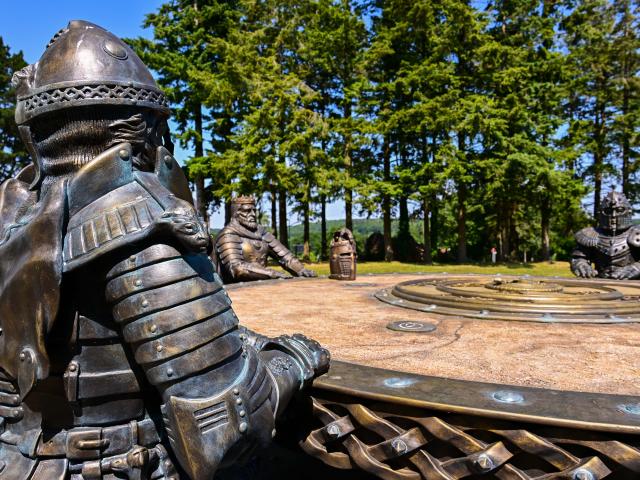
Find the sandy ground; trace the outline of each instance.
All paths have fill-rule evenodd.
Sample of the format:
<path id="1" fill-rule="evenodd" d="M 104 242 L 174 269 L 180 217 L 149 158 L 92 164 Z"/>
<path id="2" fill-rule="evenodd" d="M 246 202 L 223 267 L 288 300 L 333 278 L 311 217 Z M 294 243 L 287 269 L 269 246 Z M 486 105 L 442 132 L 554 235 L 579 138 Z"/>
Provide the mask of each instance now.
<path id="1" fill-rule="evenodd" d="M 420 278 L 415 275 L 392 275 L 360 276 L 356 282 L 340 282 L 323 278 L 260 282 L 230 286 L 228 292 L 241 323 L 258 332 L 272 336 L 284 333 L 300 332 L 314 338 L 330 349 L 333 359 L 411 373 L 467 380 L 566 390 L 633 395 L 640 394 L 640 324 L 589 325 L 581 324 L 548 324 L 524 322 L 448 318 L 392 306 L 378 300 L 372 295 L 377 291 L 402 281 Z M 437 325 L 436 331 L 428 333 L 395 332 L 386 328 L 387 323 L 399 320 L 428 321 Z"/>

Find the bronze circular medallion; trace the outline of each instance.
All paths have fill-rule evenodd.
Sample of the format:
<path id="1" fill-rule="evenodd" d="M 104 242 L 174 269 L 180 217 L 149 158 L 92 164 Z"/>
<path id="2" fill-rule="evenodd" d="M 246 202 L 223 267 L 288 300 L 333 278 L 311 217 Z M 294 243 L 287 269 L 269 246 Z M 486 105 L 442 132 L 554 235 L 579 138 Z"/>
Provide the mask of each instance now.
<path id="1" fill-rule="evenodd" d="M 473 275 L 430 275 L 418 280 L 403 282 L 374 294 L 379 300 L 397 306 L 426 312 L 438 315 L 494 320 L 510 320 L 549 323 L 627 323 L 640 322 L 640 282 L 632 281 L 591 280 L 579 279 L 477 274 Z"/>

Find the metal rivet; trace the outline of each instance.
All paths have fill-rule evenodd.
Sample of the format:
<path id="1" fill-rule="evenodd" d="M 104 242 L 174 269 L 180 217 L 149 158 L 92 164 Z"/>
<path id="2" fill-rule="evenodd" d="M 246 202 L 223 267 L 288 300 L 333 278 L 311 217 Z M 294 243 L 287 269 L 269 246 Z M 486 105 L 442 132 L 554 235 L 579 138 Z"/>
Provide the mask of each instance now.
<path id="1" fill-rule="evenodd" d="M 26 357 L 25 353 L 20 353 L 19 355 L 19 359 L 22 361 L 23 361 L 27 358 Z"/>
<path id="2" fill-rule="evenodd" d="M 142 286 L 142 281 L 138 279 L 138 281 L 137 279 L 134 283 L 134 285 L 138 287 Z"/>
<path id="3" fill-rule="evenodd" d="M 239 395 L 239 393 L 240 393 L 238 388 L 234 388 L 233 390 L 233 394 L 235 395 Z"/>
<path id="4" fill-rule="evenodd" d="M 69 371 L 74 372 L 77 370 L 77 365 L 72 363 L 72 364 L 69 365 Z"/>
<path id="5" fill-rule="evenodd" d="M 144 308 L 148 307 L 149 303 L 147 299 L 143 300 L 141 304 L 143 308 Z"/>
<path id="6" fill-rule="evenodd" d="M 173 376 L 174 372 L 173 369 L 169 368 L 166 373 L 167 373 L 168 378 L 169 377 Z"/>
<path id="7" fill-rule="evenodd" d="M 166 460 L 165 463 L 165 467 L 170 468 L 168 467 L 172 467 L 172 464 L 170 460 Z"/>
<path id="8" fill-rule="evenodd" d="M 408 446 L 407 445 L 404 441 L 399 439 L 396 439 L 392 441 L 391 446 L 394 452 L 399 455 L 403 454 L 408 450 Z"/>
<path id="9" fill-rule="evenodd" d="M 246 422 L 241 422 L 239 426 L 239 431 L 242 433 L 246 432 L 248 426 Z"/>
<path id="10" fill-rule="evenodd" d="M 237 400 L 236 398 L 236 403 L 237 405 L 241 405 L 243 402 L 244 401 L 240 398 L 238 398 Z"/>
<path id="11" fill-rule="evenodd" d="M 123 160 L 128 160 L 130 156 L 129 151 L 125 149 L 121 149 L 118 153 L 119 157 Z"/>
<path id="12" fill-rule="evenodd" d="M 244 417 L 246 414 L 247 413 L 243 410 L 240 410 L 238 413 L 240 417 Z"/>
<path id="13" fill-rule="evenodd" d="M 156 351 L 158 352 L 162 352 L 163 350 L 163 346 L 161 345 L 157 345 L 156 347 Z"/>
<path id="14" fill-rule="evenodd" d="M 22 416 L 23 412 L 23 409 L 19 407 L 13 410 L 12 415 L 14 418 L 18 418 Z"/>
<path id="15" fill-rule="evenodd" d="M 136 257 L 137 256 L 133 255 L 129 257 L 129 261 L 131 262 L 135 262 L 136 261 Z"/>
<path id="16" fill-rule="evenodd" d="M 394 377 L 383 380 L 384 386 L 394 388 L 404 388 L 412 385 L 416 383 L 416 380 L 408 378 L 403 378 Z"/>
<path id="17" fill-rule="evenodd" d="M 164 157 L 164 161 L 166 165 L 167 166 L 171 166 L 173 163 L 173 158 L 169 155 L 165 155 Z"/>
<path id="18" fill-rule="evenodd" d="M 150 331 L 153 333 L 155 333 L 157 330 L 157 326 L 154 324 L 153 323 L 150 327 Z"/>
<path id="19" fill-rule="evenodd" d="M 492 394 L 492 398 L 497 401 L 503 403 L 520 403 L 524 401 L 524 396 L 518 392 L 508 391 L 497 391 Z"/>
<path id="20" fill-rule="evenodd" d="M 623 404 L 618 406 L 618 409 L 624 413 L 630 414 L 633 415 L 640 415 L 640 403 L 635 403 L 637 404 Z"/>
<path id="21" fill-rule="evenodd" d="M 339 437 L 341 433 L 340 429 L 337 425 L 333 424 L 335 425 L 330 425 L 327 429 L 327 433 L 330 437 L 335 438 Z"/>
<path id="22" fill-rule="evenodd" d="M 590 471 L 583 468 L 576 470 L 573 475 L 573 480 L 596 480 L 596 478 L 594 474 Z"/>
<path id="23" fill-rule="evenodd" d="M 488 455 L 483 453 L 478 456 L 475 462 L 475 463 L 480 470 L 485 471 L 485 472 L 493 469 L 494 467 L 494 463 L 492 459 Z"/>

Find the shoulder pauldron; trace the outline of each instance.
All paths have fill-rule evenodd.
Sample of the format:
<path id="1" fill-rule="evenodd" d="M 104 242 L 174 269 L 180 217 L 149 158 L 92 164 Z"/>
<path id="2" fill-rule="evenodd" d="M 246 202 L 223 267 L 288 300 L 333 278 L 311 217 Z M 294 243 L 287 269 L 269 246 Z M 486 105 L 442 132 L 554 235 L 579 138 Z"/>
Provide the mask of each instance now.
<path id="1" fill-rule="evenodd" d="M 183 175 L 173 157 L 161 146 L 158 151 L 159 161 L 154 172 L 134 171 L 131 160 L 132 156 L 131 145 L 126 143 L 116 146 L 100 155 L 78 172 L 69 185 L 68 199 L 69 203 L 69 221 L 65 237 L 63 254 L 64 271 L 71 271 L 107 253 L 134 242 L 138 242 L 155 234 L 168 234 L 181 243 L 190 251 L 205 251 L 209 244 L 209 239 L 190 202 L 186 201 L 188 189 L 177 178 Z M 177 175 L 165 172 L 168 168 L 179 171 Z M 168 158 L 174 163 L 169 165 Z"/>
<path id="2" fill-rule="evenodd" d="M 578 244 L 582 246 L 591 248 L 597 246 L 599 238 L 598 232 L 592 227 L 588 227 L 579 231 L 575 234 L 575 238 Z"/>
<path id="3" fill-rule="evenodd" d="M 634 226 L 629 229 L 627 238 L 628 244 L 632 247 L 636 248 L 640 248 L 640 227 Z"/>

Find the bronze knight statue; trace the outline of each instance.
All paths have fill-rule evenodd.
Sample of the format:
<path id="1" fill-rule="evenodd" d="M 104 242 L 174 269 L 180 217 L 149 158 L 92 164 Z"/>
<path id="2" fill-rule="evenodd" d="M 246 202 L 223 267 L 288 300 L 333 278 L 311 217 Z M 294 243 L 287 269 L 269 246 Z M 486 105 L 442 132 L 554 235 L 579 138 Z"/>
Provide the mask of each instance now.
<path id="1" fill-rule="evenodd" d="M 317 273 L 308 269 L 273 235 L 257 222 L 255 198 L 242 196 L 233 199 L 231 209 L 231 221 L 218 233 L 215 243 L 215 255 L 220 275 L 225 283 L 280 278 L 290 278 L 286 274 L 267 267 L 267 261 L 269 257 L 275 258 L 286 271 L 295 276 L 306 277 L 315 277 Z"/>
<path id="2" fill-rule="evenodd" d="M 330 247 L 330 273 L 329 278 L 340 280 L 356 280 L 357 245 L 351 231 L 347 228 L 343 228 L 334 232 L 332 241 Z"/>
<path id="3" fill-rule="evenodd" d="M 211 479 L 218 469 L 240 462 L 271 440 L 277 419 L 295 393 L 328 368 L 328 351 L 301 335 L 271 339 L 240 330 L 229 299 L 207 254 L 212 249 L 209 236 L 195 213 L 187 181 L 174 158 L 167 126 L 168 109 L 166 99 L 137 55 L 116 36 L 89 22 L 73 21 L 54 36 L 39 61 L 17 73 L 14 79 L 18 96 L 16 120 L 34 163 L 0 186 L 0 480 L 109 479 Z"/>
<path id="4" fill-rule="evenodd" d="M 616 279 L 634 279 L 640 277 L 640 228 L 632 225 L 632 208 L 625 196 L 621 193 L 613 191 L 604 198 L 600 209 L 598 227 L 587 227 L 576 233 L 577 248 L 572 252 L 571 269 L 576 276 L 586 278 L 598 277 Z"/>

